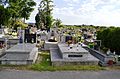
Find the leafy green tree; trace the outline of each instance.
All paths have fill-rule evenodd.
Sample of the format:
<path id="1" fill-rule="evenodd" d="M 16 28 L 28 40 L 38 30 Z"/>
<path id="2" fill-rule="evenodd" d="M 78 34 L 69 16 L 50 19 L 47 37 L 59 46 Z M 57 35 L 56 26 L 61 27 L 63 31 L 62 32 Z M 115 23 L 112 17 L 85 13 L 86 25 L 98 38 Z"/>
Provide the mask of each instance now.
<path id="1" fill-rule="evenodd" d="M 36 20 L 35 26 L 36 24 L 37 28 L 41 28 L 40 23 L 40 17 L 38 13 L 37 14 L 35 17 L 35 22 Z"/>
<path id="2" fill-rule="evenodd" d="M 33 6 L 37 5 L 36 4 L 33 0 L 0 0 L 0 17 L 1 21 L 0 19 L 0 24 L 5 25 L 5 24 L 9 24 L 9 28 L 11 26 L 15 28 L 16 26 L 16 24 L 15 24 L 17 20 L 22 19 L 24 19 L 24 23 L 26 19 L 28 19 L 31 13 L 34 9 Z"/>
<path id="3" fill-rule="evenodd" d="M 15 23 L 14 29 L 16 29 L 16 32 L 19 26 L 21 29 L 25 29 L 28 25 L 24 23 L 20 20 L 17 20 Z"/>
<path id="4" fill-rule="evenodd" d="M 11 17 L 15 20 L 19 18 L 20 18 L 20 13 L 21 7 L 20 6 L 21 0 L 9 0 L 8 5 L 9 3 L 8 7 L 7 7 L 11 14 Z"/>
<path id="5" fill-rule="evenodd" d="M 22 18 L 24 18 L 24 23 L 26 18 L 27 19 L 28 19 L 31 13 L 34 9 L 33 6 L 37 5 L 36 4 L 33 0 L 9 0 L 8 4 L 9 4 L 8 8 L 11 12 L 12 17 L 14 20 Z"/>
<path id="6" fill-rule="evenodd" d="M 59 27 L 62 27 L 62 21 L 59 19 L 55 19 L 55 23 L 54 23 L 57 27 L 61 28 Z"/>
<path id="7" fill-rule="evenodd" d="M 21 4 L 21 8 L 20 13 L 21 17 L 25 18 L 24 19 L 24 23 L 25 21 L 25 20 L 29 19 L 31 12 L 35 9 L 32 7 L 36 5 L 36 3 L 32 0 L 22 0 Z"/>
<path id="8" fill-rule="evenodd" d="M 115 28 L 111 27 L 113 28 L 109 27 L 111 28 L 106 28 L 103 30 L 99 31 L 97 35 L 97 39 L 102 41 L 102 47 L 109 48 L 111 51 L 112 52 L 116 51 L 117 54 L 120 54 L 120 28 Z"/>
<path id="9" fill-rule="evenodd" d="M 52 27 L 53 18 L 52 20 L 53 17 L 50 15 L 46 16 L 46 27 L 49 31 L 50 27 Z"/>
<path id="10" fill-rule="evenodd" d="M 42 10 L 39 10 L 39 11 L 35 17 L 36 22 L 36 26 L 41 29 L 45 29 L 45 25 L 46 21 L 44 13 Z"/>
<path id="11" fill-rule="evenodd" d="M 102 40 L 102 43 L 103 47 L 108 47 L 108 41 L 109 43 L 108 39 L 109 41 L 109 36 L 108 36 L 110 32 L 110 31 L 109 27 L 108 29 L 104 29 L 104 30 L 98 32 L 97 37 L 98 40 Z"/>
<path id="12" fill-rule="evenodd" d="M 1 25 L 7 25 L 8 22 L 10 18 L 10 14 L 8 10 L 9 9 L 3 8 L 5 7 L 0 5 L 0 27 L 1 29 Z"/>
<path id="13" fill-rule="evenodd" d="M 116 53 L 120 55 L 120 28 L 114 28 L 112 31 L 110 37 L 109 35 L 110 41 L 110 45 L 109 45 L 112 50 L 115 51 L 116 51 Z"/>
<path id="14" fill-rule="evenodd" d="M 49 29 L 52 25 L 53 19 L 52 15 L 53 5 L 52 6 L 53 1 L 51 0 L 43 0 L 40 2 L 39 9 L 38 7 L 39 13 L 38 11 L 39 16 L 38 17 L 40 18 L 39 21 L 40 19 L 39 23 L 40 21 L 40 26 L 44 26 L 45 29 Z"/>

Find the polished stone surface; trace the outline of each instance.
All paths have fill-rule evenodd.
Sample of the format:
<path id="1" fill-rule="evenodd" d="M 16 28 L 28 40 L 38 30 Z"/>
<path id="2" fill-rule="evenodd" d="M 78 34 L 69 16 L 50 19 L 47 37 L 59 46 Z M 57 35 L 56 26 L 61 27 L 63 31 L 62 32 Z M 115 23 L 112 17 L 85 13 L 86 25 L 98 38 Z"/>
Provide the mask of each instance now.
<path id="1" fill-rule="evenodd" d="M 63 61 L 76 62 L 84 62 L 82 61 L 86 62 L 84 61 L 88 62 L 86 61 L 92 61 L 90 62 L 95 61 L 100 61 L 98 59 L 90 54 L 89 53 L 86 59 L 82 58 L 84 59 L 63 59 L 59 53 L 58 49 L 51 49 L 50 52 L 51 50 L 50 54 L 51 52 L 51 60 L 52 62 L 57 61 Z"/>
<path id="2" fill-rule="evenodd" d="M 68 44 L 62 43 L 64 44 L 58 44 L 59 48 L 62 53 L 81 53 L 86 54 L 90 53 L 79 45 L 75 44 L 74 45 L 70 44 L 72 45 L 71 48 L 72 46 L 71 50 L 69 45 L 68 47 Z"/>

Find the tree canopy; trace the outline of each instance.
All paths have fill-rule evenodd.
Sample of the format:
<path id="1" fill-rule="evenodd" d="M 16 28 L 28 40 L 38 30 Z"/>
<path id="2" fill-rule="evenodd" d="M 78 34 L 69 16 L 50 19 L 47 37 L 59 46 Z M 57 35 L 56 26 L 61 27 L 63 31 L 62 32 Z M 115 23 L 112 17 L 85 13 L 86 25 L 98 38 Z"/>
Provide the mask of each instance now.
<path id="1" fill-rule="evenodd" d="M 35 0 L 0 0 L 0 11 L 1 9 L 0 13 L 1 11 L 0 15 L 1 13 L 0 17 L 1 21 L 0 24 L 5 25 L 5 23 L 7 23 L 9 19 L 10 19 L 9 23 L 10 21 L 9 25 L 10 23 L 12 27 L 13 26 L 14 28 L 15 23 L 17 20 L 18 18 L 18 20 L 22 19 L 20 20 L 24 19 L 24 23 L 25 23 L 25 20 L 28 19 L 29 19 L 31 12 L 35 9 L 33 7 L 37 4 L 33 1 Z"/>
<path id="2" fill-rule="evenodd" d="M 108 48 L 113 52 L 115 51 L 117 54 L 120 54 L 120 28 L 106 28 L 106 29 L 99 31 L 97 35 L 97 39 L 102 41 L 102 46 Z"/>
<path id="3" fill-rule="evenodd" d="M 62 27 L 62 21 L 59 19 L 55 19 L 55 20 L 54 24 L 58 27 L 60 27 L 58 28 Z"/>
<path id="4" fill-rule="evenodd" d="M 8 22 L 10 18 L 10 12 L 8 11 L 9 10 L 0 5 L 0 27 L 1 29 L 1 25 L 6 25 Z"/>
<path id="5" fill-rule="evenodd" d="M 42 29 L 49 29 L 52 25 L 53 19 L 52 15 L 53 5 L 52 6 L 53 1 L 51 0 L 42 0 L 40 3 L 38 10 L 39 10 L 38 14 L 36 16 L 36 24 L 38 25 L 39 24 L 39 27 Z M 37 18 L 38 17 L 40 18 Z M 38 22 L 39 22 L 40 23 L 38 23 Z"/>
<path id="6" fill-rule="evenodd" d="M 15 19 L 20 18 L 24 18 L 24 22 L 26 18 L 27 19 L 28 19 L 31 13 L 34 9 L 33 6 L 37 5 L 36 4 L 33 0 L 9 0 L 8 4 L 9 4 L 8 8 L 10 11 L 12 16 L 11 17 Z"/>

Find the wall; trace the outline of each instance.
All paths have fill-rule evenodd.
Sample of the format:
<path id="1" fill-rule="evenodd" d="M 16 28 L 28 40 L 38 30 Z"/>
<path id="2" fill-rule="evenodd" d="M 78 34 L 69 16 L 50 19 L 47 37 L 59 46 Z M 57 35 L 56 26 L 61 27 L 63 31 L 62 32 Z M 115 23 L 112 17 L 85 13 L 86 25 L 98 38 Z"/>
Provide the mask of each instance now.
<path id="1" fill-rule="evenodd" d="M 75 62 L 63 61 L 53 61 L 52 64 L 52 66 L 62 66 L 75 65 L 98 65 L 98 61 L 86 61 L 82 62 L 84 61 Z"/>
<path id="2" fill-rule="evenodd" d="M 88 54 L 79 54 L 73 53 L 75 54 L 71 53 L 64 53 L 63 55 L 63 59 L 86 59 L 88 56 Z M 82 55 L 82 57 L 67 57 L 70 55 Z"/>
<path id="3" fill-rule="evenodd" d="M 109 65 L 107 63 L 110 61 L 108 60 L 113 60 L 114 62 L 115 58 L 114 56 L 108 56 L 100 52 L 90 48 L 84 48 L 87 50 L 94 56 L 100 60 L 100 65 L 105 66 Z"/>
<path id="4" fill-rule="evenodd" d="M 1 61 L 1 64 L 4 65 L 10 64 L 13 65 L 26 65 L 27 63 L 27 61 L 23 61 L 15 60 L 10 60 L 8 61 Z"/>
<path id="5" fill-rule="evenodd" d="M 44 46 L 44 50 L 50 50 L 50 48 L 58 48 L 57 42 L 45 42 Z"/>

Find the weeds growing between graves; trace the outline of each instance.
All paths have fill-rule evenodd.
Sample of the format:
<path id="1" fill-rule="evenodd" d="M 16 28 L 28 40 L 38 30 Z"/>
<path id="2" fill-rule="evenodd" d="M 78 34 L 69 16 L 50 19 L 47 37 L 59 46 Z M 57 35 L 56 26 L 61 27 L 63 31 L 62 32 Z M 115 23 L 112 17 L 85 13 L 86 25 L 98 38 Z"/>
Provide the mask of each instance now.
<path id="1" fill-rule="evenodd" d="M 41 53 L 39 53 L 38 58 L 35 64 L 29 65 L 0 65 L 0 69 L 9 69 L 24 70 L 28 70 L 43 71 L 73 71 L 86 70 L 93 71 L 102 70 L 106 70 L 106 68 L 104 67 L 89 65 L 71 65 L 67 66 L 69 65 L 65 66 L 52 66 L 51 64 L 50 55 L 49 51 L 41 51 Z"/>
<path id="2" fill-rule="evenodd" d="M 41 61 L 37 60 L 38 62 L 35 64 L 31 65 L 30 69 L 40 71 L 72 71 L 70 70 L 74 71 L 85 70 L 94 70 L 92 71 L 101 70 L 105 70 L 105 68 L 98 66 L 91 66 L 93 65 L 84 66 L 82 65 L 83 66 L 79 65 L 63 66 L 52 66 L 51 64 L 50 57 L 50 53 L 48 52 L 41 52 L 43 53 L 39 54 L 39 56 L 41 59 Z"/>

